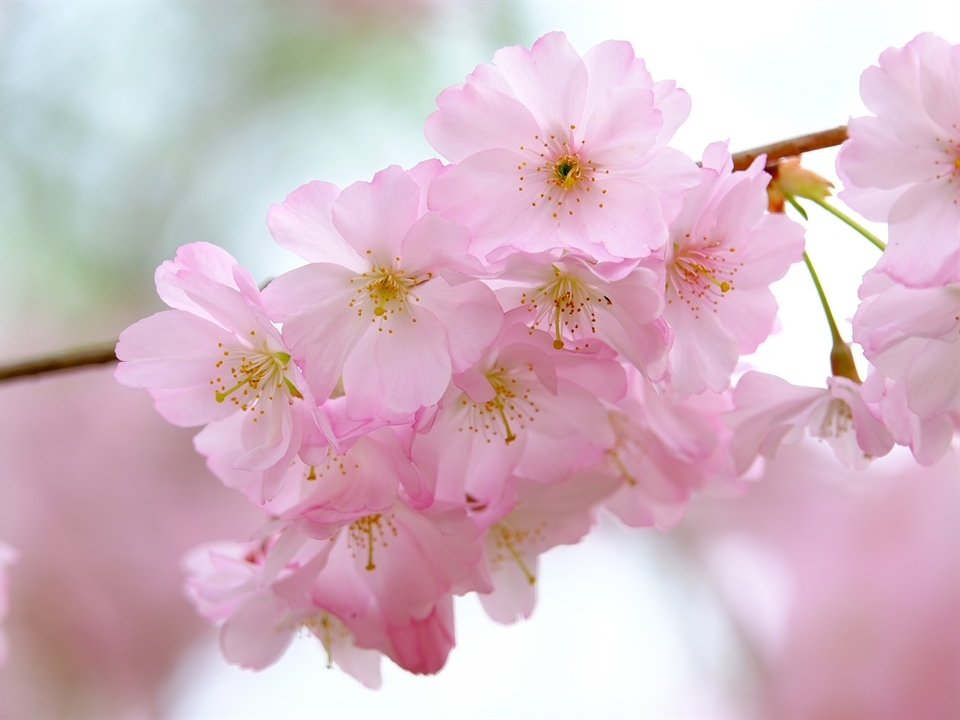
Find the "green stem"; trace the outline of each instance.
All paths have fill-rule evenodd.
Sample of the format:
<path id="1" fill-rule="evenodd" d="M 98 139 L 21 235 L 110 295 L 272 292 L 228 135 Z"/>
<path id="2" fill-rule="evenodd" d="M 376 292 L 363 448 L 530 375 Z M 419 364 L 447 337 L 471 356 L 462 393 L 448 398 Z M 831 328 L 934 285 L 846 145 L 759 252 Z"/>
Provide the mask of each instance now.
<path id="1" fill-rule="evenodd" d="M 806 251 L 804 251 L 802 257 L 814 283 L 830 329 L 833 342 L 831 352 L 831 370 L 833 375 L 846 377 L 859 384 L 861 381 L 857 372 L 850 348 L 844 341 L 841 336 L 818 276 Z"/>
<path id="2" fill-rule="evenodd" d="M 834 344 L 843 342 L 825 294 L 816 272 L 806 251 L 803 251 L 803 257 L 804 261 L 814 283 L 828 323 L 829 324 Z"/>
<path id="3" fill-rule="evenodd" d="M 829 204 L 825 201 L 814 198 L 808 198 L 818 205 L 832 214 L 862 235 L 875 246 L 882 251 L 886 248 L 886 244 L 861 225 L 841 211 Z"/>

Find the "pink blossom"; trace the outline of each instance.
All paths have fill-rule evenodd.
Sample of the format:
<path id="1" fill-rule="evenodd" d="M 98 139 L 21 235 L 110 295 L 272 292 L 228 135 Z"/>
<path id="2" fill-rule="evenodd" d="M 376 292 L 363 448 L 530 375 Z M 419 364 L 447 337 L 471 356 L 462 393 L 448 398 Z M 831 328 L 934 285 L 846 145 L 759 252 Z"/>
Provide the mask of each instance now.
<path id="1" fill-rule="evenodd" d="M 960 88 L 960 48 L 930 33 L 923 33 L 901 48 L 891 48 L 880 54 L 879 65 L 868 68 L 861 76 L 860 90 L 864 103 L 877 117 L 852 118 L 848 125 L 849 138 L 843 145 L 837 159 L 837 169 L 846 189 L 839 194 L 842 199 L 869 219 L 889 223 L 889 242 L 876 268 L 907 287 L 931 287 L 960 281 Z"/>
<path id="2" fill-rule="evenodd" d="M 730 432 L 721 421 L 721 413 L 729 409 L 730 399 L 708 393 L 683 399 L 677 398 L 671 389 L 659 394 L 635 373 L 630 376 L 630 392 L 610 415 L 617 439 L 615 446 L 608 451 L 600 470 L 621 480 L 618 490 L 603 504 L 626 524 L 633 527 L 670 528 L 681 519 L 694 492 L 709 487 L 732 486 L 737 475 L 729 459 Z"/>
<path id="3" fill-rule="evenodd" d="M 950 449 L 956 434 L 960 427 L 960 411 L 948 411 L 929 418 L 921 418 L 908 407 L 906 382 L 887 379 L 878 372 L 873 372 L 863 384 L 863 398 L 879 407 L 882 421 L 897 444 L 910 448 L 917 463 L 924 466 L 931 466 L 940 460 Z"/>
<path id="4" fill-rule="evenodd" d="M 502 321 L 502 311 L 491 290 L 470 275 L 484 272 L 478 262 L 466 253 L 469 236 L 465 229 L 424 208 L 425 184 L 439 169 L 439 163 L 422 163 L 407 174 L 395 165 L 376 174 L 372 182 L 356 182 L 333 200 L 310 184 L 293 192 L 282 205 L 271 208 L 271 228 L 283 227 L 282 244 L 296 247 L 307 259 L 335 254 L 338 262 L 315 262 L 280 276 L 263 293 L 273 318 L 284 323 L 283 335 L 318 400 L 328 398 L 342 376 L 349 416 L 360 420 L 378 416 L 399 420 L 439 400 L 453 374 L 467 369 L 496 336 Z M 308 213 L 312 224 L 301 221 Z"/>
<path id="5" fill-rule="evenodd" d="M 305 568 L 285 582 L 288 587 L 284 593 L 293 598 L 303 589 L 312 603 L 336 613 L 351 630 L 359 647 L 378 649 L 409 672 L 434 673 L 440 670 L 454 644 L 451 592 L 470 578 L 480 557 L 481 545 L 477 530 L 462 508 L 436 506 L 428 510 L 416 511 L 399 499 L 390 510 L 359 518 L 342 528 L 327 543 L 327 556 L 321 566 Z"/>
<path id="6" fill-rule="evenodd" d="M 672 338 L 668 328 L 660 318 L 664 308 L 662 263 L 651 260 L 645 266 L 631 268 L 622 264 L 597 264 L 571 253 L 557 259 L 549 255 L 532 256 L 518 253 L 506 258 L 495 282 L 506 284 L 497 290 L 497 296 L 505 308 L 526 307 L 530 326 L 545 330 L 554 336 L 554 346 L 559 349 L 570 343 L 575 351 L 599 338 L 654 381 L 660 380 L 666 369 L 666 352 Z"/>
<path id="7" fill-rule="evenodd" d="M 137 323 L 123 331 L 116 349 L 120 362 L 115 374 L 121 385 L 149 389 L 160 414 L 174 424 L 184 426 L 204 425 L 240 413 L 244 422 L 236 423 L 244 453 L 235 460 L 238 467 L 253 470 L 275 469 L 290 460 L 299 449 L 304 417 L 296 401 L 303 401 L 306 387 L 279 334 L 259 305 L 259 291 L 251 276 L 223 249 L 202 242 L 180 247 L 175 260 L 162 263 L 155 276 L 160 297 L 175 309 L 156 314 Z"/>
<path id="8" fill-rule="evenodd" d="M 768 175 L 763 171 L 764 157 L 758 158 L 746 172 L 733 172 L 732 160 L 725 143 L 715 143 L 705 150 L 700 184 L 687 193 L 681 214 L 672 224 L 666 254 L 666 308 L 663 316 L 674 332 L 674 342 L 668 357 L 671 384 L 679 395 L 698 394 L 708 389 L 718 393 L 727 388 L 740 355 L 752 353 L 773 329 L 778 306 L 768 286 L 785 275 L 791 264 L 801 260 L 804 243 L 802 227 L 781 214 L 766 214 Z"/>
<path id="9" fill-rule="evenodd" d="M 667 225 L 678 213 L 683 192 L 697 181 L 696 169 L 688 157 L 665 146 L 689 112 L 689 97 L 671 81 L 654 82 L 628 43 L 609 41 L 596 46 L 581 59 L 562 33 L 552 32 L 537 40 L 530 51 L 522 47 L 503 48 L 495 54 L 492 65 L 479 65 L 463 84 L 446 89 L 437 99 L 438 109 L 427 121 L 426 136 L 430 143 L 455 165 L 435 180 L 429 192 L 429 207 L 468 227 L 473 235 L 472 251 L 491 260 L 505 255 L 512 248 L 530 253 L 564 248 L 577 249 L 601 261 L 645 257 L 667 241 Z"/>
<path id="10" fill-rule="evenodd" d="M 509 624 L 532 614 L 536 601 L 539 572 L 539 555 L 560 544 L 577 544 L 594 525 L 597 505 L 617 487 L 618 481 L 612 477 L 581 471 L 560 484 L 545 485 L 517 477 L 501 503 L 478 514 L 477 521 L 486 529 L 485 558 L 477 570 L 484 576 L 483 583 L 491 589 L 479 595 L 481 602 L 490 617 L 500 623 Z"/>
<path id="11" fill-rule="evenodd" d="M 357 648 L 351 632 L 341 620 L 328 609 L 308 603 L 291 603 L 282 593 L 274 592 L 273 582 L 264 586 L 265 557 L 262 547 L 254 543 L 221 544 L 196 548 L 184 560 L 189 574 L 185 586 L 188 595 L 205 618 L 221 625 L 220 642 L 224 656 L 230 662 L 246 668 L 263 669 L 278 659 L 298 631 L 306 629 L 319 639 L 327 654 L 329 668 L 334 663 L 368 687 L 376 688 L 380 686 L 379 652 Z M 282 572 L 288 579 L 301 565 L 293 561 Z M 314 547 L 306 555 L 308 565 L 313 559 Z"/>
<path id="12" fill-rule="evenodd" d="M 903 381 L 908 406 L 913 413 L 926 420 L 945 412 L 960 412 L 960 285 L 953 283 L 937 287 L 913 289 L 896 284 L 888 277 L 877 272 L 869 272 L 864 278 L 860 291 L 861 304 L 853 320 L 853 339 L 862 346 L 866 357 L 886 377 Z"/>
<path id="13" fill-rule="evenodd" d="M 759 454 L 768 459 L 773 458 L 781 442 L 794 442 L 800 439 L 804 428 L 813 436 L 827 442 L 844 466 L 865 469 L 872 459 L 888 454 L 893 445 L 893 438 L 878 418 L 879 412 L 868 406 L 861 394 L 863 387 L 844 377 L 827 378 L 827 388 L 796 387 L 776 376 L 752 371 L 745 374 L 737 384 L 733 398 L 736 409 L 725 416 L 734 433 L 730 448 L 739 472 L 746 471 Z"/>
<path id="14" fill-rule="evenodd" d="M 8 588 L 7 567 L 16 561 L 18 556 L 16 552 L 10 547 L 0 541 L 0 623 L 6 617 L 8 600 Z M 6 639 L 1 626 L 0 628 L 0 667 L 6 662 L 8 652 Z"/>
<path id="15" fill-rule="evenodd" d="M 552 338 L 544 332 L 527 328 L 527 310 L 520 307 L 508 313 L 500 336 L 471 369 L 456 376 L 446 394 L 430 431 L 414 437 L 412 457 L 428 481 L 436 486 L 436 497 L 461 504 L 466 492 L 481 502 L 493 502 L 500 497 L 508 477 L 515 471 L 544 482 L 566 478 L 573 470 L 594 464 L 615 441 L 603 401 L 616 403 L 626 391 L 624 372 L 610 350 L 598 342 L 580 351 L 554 349 Z"/>

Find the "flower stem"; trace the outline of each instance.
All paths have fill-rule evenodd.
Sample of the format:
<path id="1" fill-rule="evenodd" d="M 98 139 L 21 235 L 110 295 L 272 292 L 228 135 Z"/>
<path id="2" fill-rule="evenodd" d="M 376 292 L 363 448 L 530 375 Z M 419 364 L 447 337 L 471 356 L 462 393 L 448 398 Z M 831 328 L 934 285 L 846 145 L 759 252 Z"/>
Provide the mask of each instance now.
<path id="1" fill-rule="evenodd" d="M 825 294 L 817 274 L 807 253 L 804 251 L 802 257 L 814 283 L 830 329 L 832 338 L 831 359 L 831 370 L 833 375 L 846 377 L 859 384 L 861 381 L 857 372 L 851 350 L 848 344 L 844 342 L 840 334 Z"/>
<path id="2" fill-rule="evenodd" d="M 879 249 L 882 251 L 886 248 L 886 244 L 861 225 L 841 211 L 823 200 L 819 200 L 814 198 L 808 198 L 824 209 L 826 210 L 858 232 Z"/>

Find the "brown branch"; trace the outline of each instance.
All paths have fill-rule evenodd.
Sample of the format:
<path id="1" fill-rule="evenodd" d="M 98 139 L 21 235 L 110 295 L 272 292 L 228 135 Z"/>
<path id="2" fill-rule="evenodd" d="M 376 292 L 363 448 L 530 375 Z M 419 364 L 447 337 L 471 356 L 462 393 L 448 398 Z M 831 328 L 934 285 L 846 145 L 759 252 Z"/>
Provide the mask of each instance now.
<path id="1" fill-rule="evenodd" d="M 116 345 L 115 341 L 111 343 L 75 351 L 60 353 L 8 365 L 0 367 L 0 382 L 13 379 L 94 365 L 110 364 L 117 361 L 114 349 Z"/>
<path id="2" fill-rule="evenodd" d="M 13 379 L 94 365 L 110 364 L 117 361 L 114 350 L 116 342 L 73 352 L 61 353 L 0 367 L 0 382 Z M 745 170 L 758 155 L 766 154 L 768 167 L 775 165 L 778 160 L 807 152 L 839 145 L 847 138 L 846 126 L 831 129 L 794 138 L 733 154 L 734 170 Z"/>
<path id="3" fill-rule="evenodd" d="M 767 166 L 775 165 L 777 160 L 839 145 L 847 138 L 847 131 L 846 126 L 840 126 L 832 129 L 793 138 L 768 145 L 733 154 L 734 170 L 744 170 L 761 154 L 767 154 Z"/>

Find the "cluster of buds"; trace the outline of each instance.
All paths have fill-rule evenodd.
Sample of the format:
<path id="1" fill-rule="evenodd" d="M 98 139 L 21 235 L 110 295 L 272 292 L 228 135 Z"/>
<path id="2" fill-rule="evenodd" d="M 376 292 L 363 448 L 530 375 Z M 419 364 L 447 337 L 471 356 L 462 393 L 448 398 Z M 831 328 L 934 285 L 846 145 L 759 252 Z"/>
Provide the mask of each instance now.
<path id="1" fill-rule="evenodd" d="M 194 441 L 213 473 L 271 516 L 250 541 L 200 548 L 188 558 L 188 592 L 202 615 L 221 625 L 221 647 L 228 661 L 263 669 L 304 629 L 317 637 L 335 664 L 367 685 L 378 686 L 381 655 L 414 673 L 436 673 L 454 645 L 453 596 L 476 592 L 492 619 L 506 624 L 530 615 L 535 605 L 539 555 L 555 545 L 579 542 L 604 507 L 630 526 L 668 528 L 680 520 L 693 492 L 735 487 L 785 440 L 808 426 L 851 465 L 890 451 L 895 437 L 928 461 L 948 447 L 927 448 L 929 434 L 948 426 L 948 445 L 960 414 L 956 396 L 920 409 L 927 380 L 908 368 L 870 390 L 847 377 L 830 377 L 827 389 L 796 388 L 773 376 L 749 373 L 730 387 L 740 357 L 755 351 L 774 329 L 778 307 L 769 286 L 803 258 L 803 227 L 779 213 L 769 213 L 764 156 L 737 173 L 724 143 L 709 145 L 700 165 L 666 144 L 689 113 L 689 97 L 671 81 L 654 82 L 627 42 L 604 42 L 580 57 L 561 33 L 550 33 L 527 48 L 507 48 L 439 97 L 426 137 L 449 164 L 430 159 L 406 171 L 394 165 L 344 189 L 316 180 L 297 189 L 269 211 L 267 222 L 275 241 L 307 262 L 263 288 L 223 250 L 201 242 L 185 246 L 155 274 L 158 292 L 171 309 L 138 322 L 121 334 L 117 380 L 149 390 L 161 415 L 179 426 L 205 426 Z M 857 338 L 879 368 L 917 335 L 890 333 L 891 316 L 880 309 L 898 276 L 888 274 L 866 281 Z M 944 293 L 957 305 L 956 277 L 947 285 L 902 291 Z M 952 335 L 939 338 L 956 356 L 957 324 L 951 310 Z M 941 180 L 951 185 L 956 213 L 956 171 Z"/>

